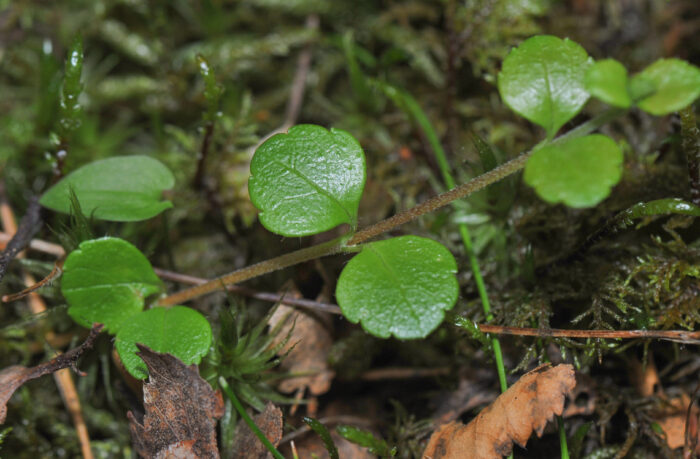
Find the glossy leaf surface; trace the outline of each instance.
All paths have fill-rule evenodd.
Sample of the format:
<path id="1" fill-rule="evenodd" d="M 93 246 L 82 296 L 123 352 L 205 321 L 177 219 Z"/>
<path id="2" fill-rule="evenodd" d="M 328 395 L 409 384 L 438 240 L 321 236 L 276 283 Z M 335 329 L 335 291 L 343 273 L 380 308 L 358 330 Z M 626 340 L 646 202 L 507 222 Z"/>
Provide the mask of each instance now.
<path id="1" fill-rule="evenodd" d="M 88 327 L 97 322 L 104 324 L 106 329 L 112 333 L 116 332 L 124 321 L 143 310 L 145 297 L 162 291 L 162 284 L 146 257 L 134 246 L 122 239 L 109 237 L 82 242 L 77 250 L 71 252 L 64 263 L 61 290 L 69 305 L 68 313 L 79 324 Z"/>
<path id="2" fill-rule="evenodd" d="M 172 202 L 162 200 L 162 192 L 174 186 L 175 180 L 169 169 L 157 160 L 146 156 L 123 156 L 92 162 L 74 171 L 48 190 L 40 199 L 40 203 L 46 208 L 65 213 L 70 213 L 70 196 L 69 189 L 73 188 L 85 214 L 102 220 L 119 221 L 136 221 L 150 218 L 171 207 Z"/>
<path id="3" fill-rule="evenodd" d="M 628 76 L 626 68 L 619 62 L 613 59 L 605 59 L 607 60 L 598 61 L 588 68 L 585 80 L 586 88 L 590 94 L 608 104 L 622 108 L 628 108 L 632 102 L 628 88 Z"/>
<path id="4" fill-rule="evenodd" d="M 301 236 L 319 233 L 344 223 L 356 227 L 359 202 L 365 183 L 365 160 L 363 150 L 357 141 L 345 131 L 334 129 L 328 130 L 316 125 L 299 125 L 290 129 L 287 134 L 275 135 L 258 148 L 251 163 L 251 176 L 249 182 L 249 190 L 252 202 L 261 211 L 258 218 L 269 231 L 286 236 Z"/>
<path id="5" fill-rule="evenodd" d="M 584 86 L 584 76 L 591 61 L 586 52 L 581 46 L 570 40 L 547 35 L 531 37 L 511 51 L 504 61 L 501 71 L 498 76 L 498 86 L 501 97 L 508 106 L 520 115 L 544 128 L 549 137 L 553 137 L 560 127 L 578 113 L 588 99 L 589 95 Z"/>
<path id="6" fill-rule="evenodd" d="M 148 375 L 146 365 L 137 354 L 138 350 L 136 343 L 142 344 L 157 352 L 171 354 L 187 364 L 198 364 L 203 356 L 207 354 L 212 341 L 212 331 L 209 322 L 198 311 L 182 306 L 174 306 L 170 308 L 158 307 L 144 311 L 128 319 L 123 325 L 117 334 L 115 346 L 126 369 L 135 377 L 139 379 L 145 379 Z"/>
<path id="7" fill-rule="evenodd" d="M 340 276 L 336 291 L 336 297 L 345 317 L 353 323 L 360 322 L 366 331 L 376 336 L 385 338 L 391 335 L 404 339 L 425 337 L 442 323 L 445 311 L 453 307 L 458 297 L 457 267 L 454 257 L 443 245 L 430 239 L 413 236 L 404 236 L 367 244 L 345 267 Z"/>
<path id="8" fill-rule="evenodd" d="M 597 204 L 609 195 L 611 189 L 621 178 L 623 156 L 621 150 L 613 140 L 603 135 L 595 134 L 540 148 L 533 153 L 526 166 L 524 176 L 525 181 L 536 190 L 540 197 L 549 203 L 563 203 L 571 207 L 590 207 Z"/>
<path id="9" fill-rule="evenodd" d="M 681 109 L 687 106 L 700 96 L 700 69 L 684 60 L 672 59 L 660 59 L 633 77 L 653 84 L 656 90 L 653 94 L 638 101 L 638 107 L 654 115 L 665 115 Z"/>

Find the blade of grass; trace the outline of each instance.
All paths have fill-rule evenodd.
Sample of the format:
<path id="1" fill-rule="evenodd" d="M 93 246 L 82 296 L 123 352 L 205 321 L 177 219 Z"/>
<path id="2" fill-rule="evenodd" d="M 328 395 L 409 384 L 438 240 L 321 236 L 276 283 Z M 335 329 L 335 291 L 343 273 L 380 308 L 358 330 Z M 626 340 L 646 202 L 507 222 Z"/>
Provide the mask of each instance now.
<path id="1" fill-rule="evenodd" d="M 247 413 L 233 391 L 228 384 L 224 377 L 219 377 L 218 381 L 220 386 L 229 399 L 248 426 L 273 456 L 276 459 L 284 459 L 284 457 L 276 448 L 258 427 Z"/>
<path id="2" fill-rule="evenodd" d="M 416 100 L 409 94 L 397 88 L 383 83 L 378 83 L 380 87 L 388 97 L 412 119 L 413 119 L 423 132 L 434 153 L 445 184 L 448 189 L 453 189 L 456 185 L 454 178 L 451 173 L 446 154 L 435 130 L 425 113 Z M 469 260 L 486 319 L 488 321 L 493 320 L 488 295 L 478 261 L 474 252 L 470 234 L 466 224 L 460 223 L 458 227 L 465 250 Z M 502 393 L 507 390 L 506 374 L 499 339 L 495 337 L 491 338 Z"/>
<path id="3" fill-rule="evenodd" d="M 569 459 L 570 457 L 568 450 L 568 446 L 564 424 L 562 416 L 557 416 L 560 444 L 561 455 L 561 459 Z"/>
<path id="4" fill-rule="evenodd" d="M 330 433 L 324 425 L 319 421 L 313 418 L 309 417 L 304 417 L 303 422 L 305 423 L 321 437 L 328 452 L 331 459 L 339 459 L 338 451 L 331 437 Z"/>

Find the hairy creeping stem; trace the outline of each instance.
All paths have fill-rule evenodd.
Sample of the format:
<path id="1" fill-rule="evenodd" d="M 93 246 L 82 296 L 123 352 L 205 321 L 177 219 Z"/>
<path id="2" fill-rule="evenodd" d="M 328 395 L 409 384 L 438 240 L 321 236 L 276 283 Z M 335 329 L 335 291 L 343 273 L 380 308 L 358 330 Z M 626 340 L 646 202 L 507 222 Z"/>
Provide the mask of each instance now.
<path id="1" fill-rule="evenodd" d="M 524 168 L 531 154 L 537 149 L 545 145 L 554 145 L 560 142 L 587 135 L 606 123 L 626 112 L 620 109 L 609 109 L 587 122 L 550 142 L 541 144 L 494 169 L 471 180 L 451 190 L 441 194 L 413 208 L 395 215 L 359 231 L 353 235 L 346 235 L 328 242 L 285 254 L 235 271 L 203 284 L 166 296 L 158 302 L 162 305 L 180 304 L 200 296 L 222 289 L 227 285 L 242 282 L 255 277 L 317 258 L 331 255 L 346 251 L 348 247 L 360 244 L 417 218 L 447 205 L 454 201 L 468 196 Z"/>

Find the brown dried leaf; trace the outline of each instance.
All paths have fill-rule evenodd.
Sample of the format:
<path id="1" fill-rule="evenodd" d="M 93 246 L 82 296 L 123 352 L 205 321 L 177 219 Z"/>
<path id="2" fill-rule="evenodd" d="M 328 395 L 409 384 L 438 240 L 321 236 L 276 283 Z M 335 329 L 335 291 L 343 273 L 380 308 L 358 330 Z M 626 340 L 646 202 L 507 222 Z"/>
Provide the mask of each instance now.
<path id="1" fill-rule="evenodd" d="M 476 459 L 500 458 L 511 453 L 514 441 L 523 448 L 534 430 L 538 436 L 542 435 L 546 423 L 554 416 L 562 413 L 566 396 L 570 394 L 576 384 L 572 365 L 563 364 L 552 367 L 547 363 L 526 374 L 467 425 L 453 422 L 442 426 L 433 433 L 422 457 L 435 459 L 468 457 Z"/>
<path id="2" fill-rule="evenodd" d="M 143 457 L 182 457 L 219 458 L 216 438 L 215 419 L 223 415 L 223 400 L 219 392 L 214 392 L 207 382 L 200 377 L 196 365 L 187 366 L 172 355 L 157 353 L 142 345 L 137 344 L 140 351 L 138 355 L 142 358 L 149 370 L 149 380 L 143 385 L 145 413 L 143 420 L 138 420 L 134 413 L 128 412 L 132 437 L 137 453 Z M 193 456 L 187 456 L 188 448 Z M 168 449 L 174 455 L 168 455 Z"/>
<path id="3" fill-rule="evenodd" d="M 83 352 L 91 348 L 93 344 L 103 327 L 100 324 L 93 326 L 88 337 L 83 344 L 63 354 L 57 356 L 49 361 L 30 368 L 22 366 L 12 366 L 0 371 L 0 424 L 4 423 L 7 413 L 7 404 L 14 392 L 26 382 L 71 366 L 76 372 L 80 373 L 75 366 L 77 361 Z"/>
<path id="4" fill-rule="evenodd" d="M 262 443 L 242 419 L 236 427 L 234 436 L 233 455 L 232 457 L 238 459 L 261 459 L 273 457 Z M 263 412 L 253 417 L 254 422 L 270 441 L 275 446 L 279 445 L 283 432 L 283 418 L 282 411 L 272 403 L 268 402 Z"/>
<path id="5" fill-rule="evenodd" d="M 682 392 L 680 396 L 669 399 L 663 389 L 653 358 L 650 356 L 645 367 L 637 360 L 632 361 L 630 377 L 638 393 L 643 397 L 658 397 L 665 406 L 652 413 L 652 417 L 658 424 L 664 433 L 667 445 L 672 449 L 680 448 L 686 445 L 686 420 L 688 420 L 688 438 L 695 446 L 695 453 L 700 455 L 698 420 L 700 410 L 695 405 L 691 406 L 690 396 Z M 690 408 L 690 415 L 688 418 L 688 410 Z"/>
<path id="6" fill-rule="evenodd" d="M 296 377 L 283 380 L 278 387 L 281 392 L 289 393 L 308 388 L 309 392 L 314 395 L 319 395 L 328 391 L 334 374 L 329 368 L 327 361 L 332 342 L 331 336 L 324 325 L 318 320 L 309 314 L 281 304 L 269 320 L 270 327 L 274 327 L 286 318 L 286 322 L 282 326 L 278 335 L 278 340 L 284 339 L 293 328 L 290 340 L 280 351 L 281 355 L 289 352 L 281 363 L 281 369 L 293 373 L 309 373 L 309 375 Z"/>
<path id="7" fill-rule="evenodd" d="M 644 397 L 650 397 L 662 391 L 660 380 L 653 358 L 650 355 L 645 366 L 636 359 L 631 361 L 630 366 L 630 377 L 638 393 Z"/>
<path id="8" fill-rule="evenodd" d="M 678 397 L 670 400 L 667 407 L 654 415 L 659 425 L 665 434 L 668 446 L 672 449 L 676 449 L 685 445 L 686 418 L 688 409 L 690 404 L 690 399 L 685 393 Z M 698 430 L 697 421 L 699 413 L 695 405 L 691 410 L 689 430 L 690 437 L 698 438 Z M 696 452 L 700 453 L 697 449 Z"/>
<path id="9" fill-rule="evenodd" d="M 198 457 L 194 451 L 194 446 L 195 440 L 188 440 L 175 443 L 158 452 L 154 459 L 197 459 Z"/>

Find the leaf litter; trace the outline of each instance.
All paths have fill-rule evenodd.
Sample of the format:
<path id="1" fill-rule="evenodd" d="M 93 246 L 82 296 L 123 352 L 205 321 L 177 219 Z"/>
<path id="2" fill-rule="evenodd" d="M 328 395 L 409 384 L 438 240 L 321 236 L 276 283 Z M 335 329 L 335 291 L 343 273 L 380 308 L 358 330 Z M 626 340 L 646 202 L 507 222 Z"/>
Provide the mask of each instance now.
<path id="1" fill-rule="evenodd" d="M 562 413 L 566 396 L 570 395 L 576 384 L 573 367 L 564 363 L 553 367 L 547 364 L 536 368 L 525 375 L 490 405 L 481 411 L 478 416 L 466 425 L 459 422 L 451 422 L 439 427 L 432 435 L 422 457 L 437 459 L 459 458 L 490 459 L 509 455 L 512 451 L 513 442 L 524 448 L 534 430 L 540 438 L 548 421 Z"/>

